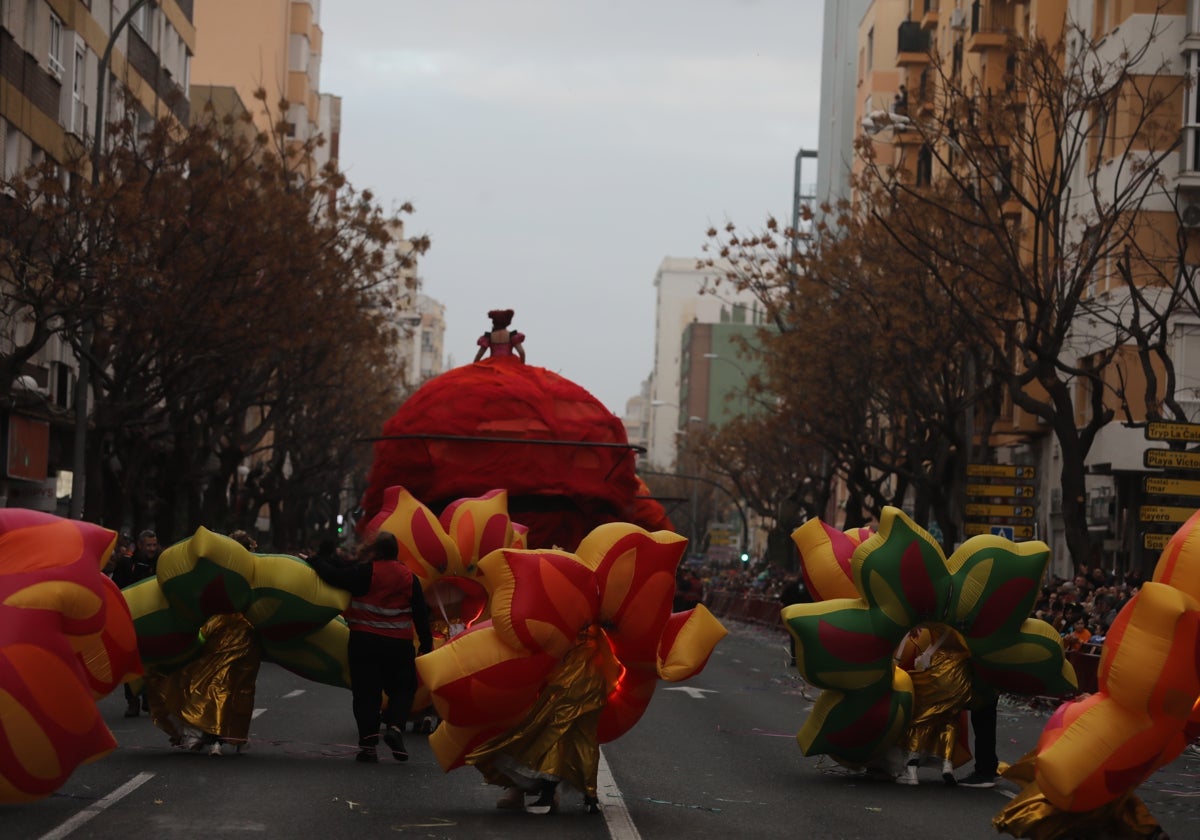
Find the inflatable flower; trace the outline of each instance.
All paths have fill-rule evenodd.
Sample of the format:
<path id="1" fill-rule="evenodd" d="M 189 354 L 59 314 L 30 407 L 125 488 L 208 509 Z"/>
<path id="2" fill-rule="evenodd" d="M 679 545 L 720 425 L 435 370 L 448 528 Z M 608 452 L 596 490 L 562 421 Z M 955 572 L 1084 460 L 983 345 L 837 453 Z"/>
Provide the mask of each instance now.
<path id="1" fill-rule="evenodd" d="M 958 632 L 969 651 L 975 683 L 980 693 L 991 691 L 1057 695 L 1077 690 L 1074 672 L 1065 659 L 1058 633 L 1047 623 L 1028 618 L 1050 551 L 1042 542 L 1015 543 L 992 535 L 971 537 L 947 560 L 938 543 L 899 509 L 884 508 L 878 532 L 863 540 L 861 532 L 842 535 L 817 520 L 805 524 L 792 535 L 802 554 L 805 578 L 820 593 L 848 593 L 846 576 L 855 594 L 785 607 L 781 616 L 797 641 L 797 666 L 806 681 L 825 690 L 797 738 L 806 755 L 829 754 L 849 764 L 866 764 L 881 756 L 907 725 L 912 705 L 912 681 L 893 661 L 893 652 L 910 629 L 921 624 L 942 623 Z"/>
<path id="2" fill-rule="evenodd" d="M 439 518 L 404 488 L 396 486 L 385 490 L 382 510 L 367 524 L 366 533 L 391 532 L 397 537 L 401 558 L 419 579 L 435 624 L 441 623 L 435 634 L 447 638 L 452 628 L 468 626 L 485 614 L 488 596 L 478 568 L 478 560 L 495 550 L 503 548 L 525 549 L 527 528 L 511 521 L 508 512 L 508 493 L 503 490 L 493 490 L 479 497 L 459 499 L 445 508 Z"/>
<path id="3" fill-rule="evenodd" d="M 701 671 L 726 629 L 702 606 L 683 613 L 671 614 L 676 568 L 687 542 L 683 537 L 666 531 L 650 532 L 626 523 L 610 523 L 593 530 L 573 553 L 554 550 L 499 549 L 478 563 L 491 599 L 491 618 L 434 651 L 418 658 L 418 669 L 444 722 L 429 739 L 441 766 L 448 771 L 461 765 L 474 748 L 512 727 L 534 704 L 547 677 L 584 635 L 597 634 L 602 644 L 590 667 L 602 673 L 610 690 L 597 728 L 600 742 L 611 741 L 630 729 L 644 713 L 658 680 L 682 681 Z"/>
<path id="4" fill-rule="evenodd" d="M 142 662 L 165 672 L 190 661 L 201 649 L 200 628 L 208 618 L 221 613 L 241 613 L 253 627 L 262 645 L 265 657 L 308 679 L 341 687 L 349 687 L 346 653 L 348 630 L 340 615 L 349 603 L 349 593 L 325 584 L 303 560 L 289 555 L 254 554 L 234 540 L 201 527 L 191 537 L 165 549 L 158 560 L 156 576 L 122 589 L 131 612 Z"/>
<path id="5" fill-rule="evenodd" d="M 1098 693 L 1060 707 L 1046 724 L 1036 749 L 1035 786 L 1013 802 L 1016 807 L 1040 793 L 1058 809 L 1077 813 L 1096 810 L 1129 795 L 1157 769 L 1173 761 L 1200 731 L 1200 580 L 1200 510 L 1174 534 L 1161 555 L 1152 578 L 1121 610 L 1105 638 L 1097 674 Z"/>
<path id="6" fill-rule="evenodd" d="M 15 508 L 0 510 L 0 777 L 0 802 L 18 802 L 42 798 L 56 791 L 80 764 L 100 758 L 117 746 L 94 701 L 125 680 L 141 673 L 130 615 L 119 590 L 102 572 L 117 540 L 115 532 L 92 524 L 59 518 L 49 514 Z"/>

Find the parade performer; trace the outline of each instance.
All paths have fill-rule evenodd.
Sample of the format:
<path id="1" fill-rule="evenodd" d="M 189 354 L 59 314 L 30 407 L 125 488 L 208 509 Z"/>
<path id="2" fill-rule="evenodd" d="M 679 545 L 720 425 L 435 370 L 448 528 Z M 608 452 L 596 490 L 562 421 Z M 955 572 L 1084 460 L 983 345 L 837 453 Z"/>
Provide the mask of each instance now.
<path id="1" fill-rule="evenodd" d="M 914 627 L 898 649 L 897 663 L 909 673 L 914 692 L 912 717 L 899 745 L 906 753 L 904 771 L 895 779 L 899 784 L 918 785 L 918 767 L 929 760 L 939 766 L 945 785 L 955 785 L 954 768 L 968 761 L 971 755 L 965 746 L 964 711 L 971 698 L 971 677 L 967 650 L 953 630 L 943 625 L 938 628 Z"/>
<path id="2" fill-rule="evenodd" d="M 480 361 L 486 353 L 490 352 L 490 358 L 510 358 L 515 354 L 521 361 L 525 362 L 525 352 L 523 346 L 525 338 L 523 333 L 509 329 L 514 315 L 513 309 L 498 309 L 487 312 L 492 322 L 492 328 L 478 339 L 477 343 L 479 347 L 474 360 L 476 362 Z"/>
<path id="3" fill-rule="evenodd" d="M 583 793 L 585 812 L 596 813 L 599 809 L 596 787 L 599 757 L 597 727 L 610 687 L 603 669 L 593 667 L 592 663 L 604 655 L 600 630 L 593 625 L 582 632 L 578 641 L 547 680 L 533 707 L 513 729 L 485 743 L 466 756 L 465 763 L 476 767 L 489 783 L 504 786 L 507 792 L 498 803 L 498 807 L 524 810 L 537 814 L 547 814 L 558 806 L 557 787 L 564 781 Z M 525 805 L 525 794 L 534 794 L 538 798 L 531 804 Z"/>
<path id="4" fill-rule="evenodd" d="M 399 545 L 395 534 L 381 530 L 359 550 L 358 562 L 350 566 L 335 565 L 313 558 L 315 572 L 327 583 L 348 590 L 353 598 L 345 614 L 349 630 L 347 657 L 349 663 L 353 714 L 357 725 L 359 750 L 356 761 L 376 763 L 381 719 L 386 728 L 384 739 L 396 760 L 406 762 L 409 756 L 401 734 L 417 690 L 414 638 L 418 639 L 421 653 L 429 652 L 433 645 L 427 607 L 420 583 L 412 572 L 399 558 Z M 383 709 L 385 692 L 389 700 Z"/>
<path id="5" fill-rule="evenodd" d="M 214 615 L 204 623 L 200 631 L 202 645 L 199 655 L 180 669 L 166 673 L 154 668 L 147 670 L 145 691 L 149 702 L 152 721 L 169 736 L 173 745 L 196 751 L 206 750 L 212 756 L 222 756 L 222 744 L 229 743 L 239 753 L 246 748 L 253 713 L 256 681 L 262 656 L 261 647 L 249 622 L 239 613 Z"/>
<path id="6" fill-rule="evenodd" d="M 228 743 L 240 754 L 248 745 L 250 724 L 253 714 L 256 682 L 262 657 L 261 647 L 250 623 L 239 613 L 223 613 L 210 617 L 200 628 L 201 649 L 197 657 L 178 670 L 147 669 L 145 691 L 152 720 L 157 727 L 167 733 L 173 745 L 196 751 L 206 750 L 212 756 L 223 755 L 222 745 Z M 258 544 L 243 529 L 230 533 L 229 537 L 252 553 Z"/>
<path id="7" fill-rule="evenodd" d="M 670 532 L 650 532 L 626 523 L 610 523 L 593 530 L 573 553 L 556 550 L 499 549 L 484 557 L 479 564 L 489 591 L 491 617 L 416 662 L 443 722 L 429 739 L 436 758 L 446 772 L 466 764 L 477 767 L 488 782 L 508 788 L 497 807 L 523 808 L 526 793 L 537 797 L 526 809 L 539 815 L 554 811 L 562 782 L 581 791 L 586 812 L 599 811 L 596 781 L 600 745 L 626 733 L 644 713 L 658 679 L 681 680 L 699 673 L 725 630 L 702 605 L 685 613 L 670 613 L 675 571 L 687 540 Z"/>
<path id="8" fill-rule="evenodd" d="M 876 769 L 894 751 L 922 704 L 914 684 L 924 679 L 918 671 L 911 675 L 893 660 L 899 644 L 914 627 L 929 626 L 952 629 L 968 655 L 973 692 L 1010 691 L 1021 694 L 1056 696 L 1077 692 L 1075 673 L 1065 657 L 1059 632 L 1045 622 L 1029 617 L 1049 556 L 1049 547 L 1037 541 L 1017 543 L 990 535 L 972 536 L 947 559 L 938 541 L 897 508 L 884 507 L 877 533 L 858 529 L 844 533 L 816 519 L 792 533 L 800 554 L 806 588 L 814 594 L 814 603 L 786 606 L 781 615 L 796 640 L 796 665 L 803 679 L 823 691 L 796 739 L 806 755 L 826 754 L 849 768 Z M 947 710 L 967 696 L 956 681 L 931 681 L 951 694 L 928 706 Z"/>

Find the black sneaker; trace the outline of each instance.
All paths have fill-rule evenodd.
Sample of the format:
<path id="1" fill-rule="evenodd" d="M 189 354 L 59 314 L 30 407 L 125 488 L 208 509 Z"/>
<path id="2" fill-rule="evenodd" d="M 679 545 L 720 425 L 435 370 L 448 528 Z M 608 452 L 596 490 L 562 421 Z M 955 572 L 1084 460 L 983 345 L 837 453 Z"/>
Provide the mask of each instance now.
<path id="1" fill-rule="evenodd" d="M 988 774 L 975 770 L 963 779 L 957 781 L 957 786 L 972 788 L 994 788 L 996 785 L 996 778 L 995 774 Z"/>
<path id="2" fill-rule="evenodd" d="M 384 741 L 392 750 L 393 757 L 398 761 L 407 761 L 410 756 L 404 744 L 401 731 L 397 726 L 388 726 L 384 736 Z"/>
<path id="3" fill-rule="evenodd" d="M 379 759 L 375 747 L 361 747 L 355 758 L 356 762 L 367 763 L 378 763 Z"/>

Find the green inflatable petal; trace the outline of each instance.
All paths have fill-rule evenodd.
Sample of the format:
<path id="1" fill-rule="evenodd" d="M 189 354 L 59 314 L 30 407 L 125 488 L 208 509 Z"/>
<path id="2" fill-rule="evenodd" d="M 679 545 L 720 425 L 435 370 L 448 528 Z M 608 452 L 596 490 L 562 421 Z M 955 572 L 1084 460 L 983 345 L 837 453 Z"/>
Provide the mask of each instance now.
<path id="1" fill-rule="evenodd" d="M 911 681 L 903 670 L 896 668 L 893 679 L 880 683 L 875 690 L 850 692 L 824 691 L 796 738 L 805 755 L 828 754 L 843 764 L 865 766 L 881 758 L 907 727 L 912 714 L 913 690 Z"/>
<path id="2" fill-rule="evenodd" d="M 785 625 L 796 639 L 797 668 L 807 682 L 821 688 L 843 690 L 860 689 L 874 682 L 890 681 L 893 653 L 907 629 L 894 624 L 883 614 L 870 608 L 859 599 L 832 599 L 824 602 L 791 605 L 782 611 Z"/>
<path id="3" fill-rule="evenodd" d="M 945 621 L 951 601 L 952 576 L 940 546 L 927 531 L 917 526 L 899 508 L 884 508 L 879 531 L 856 548 L 851 560 L 851 568 L 855 583 L 869 606 L 882 612 L 895 624 L 907 628 L 925 621 Z"/>
<path id="4" fill-rule="evenodd" d="M 1038 619 L 1025 619 L 1019 630 L 1003 639 L 993 638 L 968 641 L 971 651 L 971 661 L 975 682 L 996 690 L 1028 695 L 1060 696 L 1078 691 L 1078 683 L 1072 666 L 1066 661 L 1059 633 L 1049 624 Z"/>
<path id="5" fill-rule="evenodd" d="M 1015 543 L 995 536 L 982 535 L 971 538 L 951 557 L 950 566 L 954 568 L 952 602 L 947 622 L 957 628 L 967 639 L 989 637 L 1007 637 L 1017 632 L 1025 618 L 1029 616 L 1038 595 L 1040 582 L 1049 559 L 1049 549 L 1044 543 L 1036 542 Z"/>

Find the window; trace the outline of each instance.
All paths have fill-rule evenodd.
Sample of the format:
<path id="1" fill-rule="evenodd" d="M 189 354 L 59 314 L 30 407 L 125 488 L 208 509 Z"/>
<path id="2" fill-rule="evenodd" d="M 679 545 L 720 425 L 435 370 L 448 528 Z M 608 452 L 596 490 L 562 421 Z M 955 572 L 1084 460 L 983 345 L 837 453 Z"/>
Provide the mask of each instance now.
<path id="1" fill-rule="evenodd" d="M 71 118 L 69 130 L 81 137 L 86 136 L 87 124 L 87 116 L 85 100 L 86 78 L 86 49 L 80 42 L 75 45 L 72 73 L 72 95 Z"/>
<path id="2" fill-rule="evenodd" d="M 50 31 L 48 55 L 48 64 L 51 71 L 57 78 L 61 79 L 65 68 L 62 59 L 63 33 L 63 25 L 61 19 L 51 12 L 50 19 Z"/>
<path id="3" fill-rule="evenodd" d="M 866 52 L 866 69 L 869 73 L 873 68 L 874 34 L 874 29 L 872 26 L 868 31 L 867 35 Z"/>

